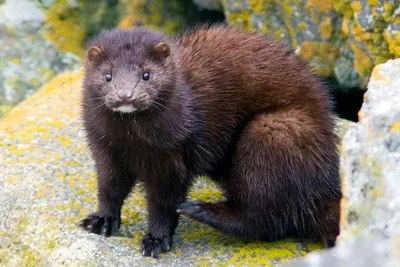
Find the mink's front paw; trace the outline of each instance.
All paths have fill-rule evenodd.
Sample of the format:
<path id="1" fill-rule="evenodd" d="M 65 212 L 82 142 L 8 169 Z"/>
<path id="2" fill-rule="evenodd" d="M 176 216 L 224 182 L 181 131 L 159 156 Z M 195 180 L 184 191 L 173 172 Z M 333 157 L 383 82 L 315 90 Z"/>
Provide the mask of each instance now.
<path id="1" fill-rule="evenodd" d="M 165 252 L 170 250 L 172 245 L 172 237 L 170 236 L 163 236 L 161 239 L 157 238 L 153 238 L 151 234 L 145 234 L 141 241 L 141 251 L 143 256 L 150 256 L 154 258 L 158 256 L 160 253 Z"/>
<path id="2" fill-rule="evenodd" d="M 120 218 L 117 216 L 110 216 L 102 215 L 98 212 L 96 212 L 91 214 L 81 221 L 79 223 L 80 226 L 87 231 L 91 233 L 100 234 L 106 236 L 111 236 L 112 233 L 118 233 L 121 222 L 120 223 Z"/>

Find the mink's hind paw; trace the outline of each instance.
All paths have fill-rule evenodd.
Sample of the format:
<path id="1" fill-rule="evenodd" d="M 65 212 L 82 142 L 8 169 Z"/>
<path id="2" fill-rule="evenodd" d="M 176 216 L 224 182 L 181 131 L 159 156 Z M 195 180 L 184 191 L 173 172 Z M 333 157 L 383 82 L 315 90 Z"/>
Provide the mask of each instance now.
<path id="1" fill-rule="evenodd" d="M 202 201 L 195 201 L 191 202 L 186 202 L 179 205 L 177 209 L 177 213 L 185 217 L 187 217 L 195 220 L 201 222 L 205 222 L 210 223 L 210 221 L 215 221 L 216 219 L 215 213 L 213 212 L 212 208 L 212 204 L 207 203 Z"/>
<path id="2" fill-rule="evenodd" d="M 111 236 L 112 233 L 118 233 L 120 225 L 120 218 L 116 216 L 111 216 L 101 215 L 100 213 L 96 212 L 91 214 L 81 221 L 79 222 L 79 226 L 80 226 L 88 232 L 102 235 L 107 236 Z"/>
<path id="3" fill-rule="evenodd" d="M 168 236 L 164 236 L 161 238 L 155 238 L 150 234 L 145 234 L 141 241 L 140 247 L 141 245 L 141 251 L 142 255 L 147 257 L 150 256 L 154 258 L 156 258 L 160 253 L 165 252 L 170 250 L 172 245 L 172 237 Z"/>

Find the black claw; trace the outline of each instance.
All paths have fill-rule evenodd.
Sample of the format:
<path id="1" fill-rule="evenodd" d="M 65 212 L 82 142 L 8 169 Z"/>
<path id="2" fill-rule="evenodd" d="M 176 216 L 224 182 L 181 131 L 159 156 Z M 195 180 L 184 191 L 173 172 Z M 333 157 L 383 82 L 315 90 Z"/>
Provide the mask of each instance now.
<path id="1" fill-rule="evenodd" d="M 172 240 L 170 237 L 166 236 L 160 239 L 156 238 L 154 238 L 149 234 L 147 234 L 142 238 L 140 246 L 141 248 L 141 252 L 143 256 L 156 258 L 157 257 L 163 252 L 169 251 L 172 245 Z"/>

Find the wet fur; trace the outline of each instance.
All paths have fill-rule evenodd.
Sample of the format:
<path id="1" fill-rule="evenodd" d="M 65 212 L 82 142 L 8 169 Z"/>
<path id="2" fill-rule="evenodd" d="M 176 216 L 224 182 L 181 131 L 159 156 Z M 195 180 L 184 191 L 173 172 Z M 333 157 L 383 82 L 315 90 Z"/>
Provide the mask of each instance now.
<path id="1" fill-rule="evenodd" d="M 141 243 L 141 250 L 144 256 L 155 256 L 171 248 L 173 234 L 178 222 L 177 206 L 180 214 L 208 224 L 225 233 L 269 241 L 280 239 L 290 235 L 313 240 L 321 240 L 328 246 L 333 246 L 339 230 L 339 202 L 341 197 L 338 167 L 337 137 L 335 133 L 330 101 L 320 82 L 312 74 L 305 64 L 283 45 L 259 35 L 221 25 L 196 28 L 174 39 L 145 29 L 109 31 L 96 38 L 91 45 L 99 46 L 104 52 L 95 65 L 86 62 L 83 97 L 83 117 L 89 145 L 96 164 L 98 178 L 99 210 L 82 221 L 82 226 L 89 231 L 107 235 L 119 228 L 121 205 L 137 181 L 144 182 L 148 204 L 148 231 Z M 99 88 L 103 87 L 102 75 L 107 60 L 117 67 L 116 73 L 133 65 L 150 64 L 157 78 L 145 90 L 153 90 L 152 97 L 154 104 L 149 109 L 131 114 L 115 113 L 103 105 Z M 218 183 L 224 191 L 226 201 L 214 204 L 199 202 L 185 202 L 188 189 L 198 175 L 207 175 Z M 171 55 L 164 59 L 149 48 L 157 42 L 166 42 L 171 48 Z"/>

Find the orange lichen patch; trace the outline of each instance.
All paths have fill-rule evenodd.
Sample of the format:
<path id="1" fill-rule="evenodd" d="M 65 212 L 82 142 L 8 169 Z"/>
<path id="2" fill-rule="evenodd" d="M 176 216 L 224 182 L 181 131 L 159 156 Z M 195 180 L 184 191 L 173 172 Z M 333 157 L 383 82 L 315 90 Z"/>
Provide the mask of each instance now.
<path id="1" fill-rule="evenodd" d="M 391 132 L 399 131 L 400 129 L 400 122 L 397 122 L 393 124 L 392 125 L 390 129 Z"/>
<path id="2" fill-rule="evenodd" d="M 383 82 L 388 83 L 390 81 L 389 78 L 380 71 L 380 64 L 373 69 L 370 80 L 385 81 Z M 364 100 L 367 98 L 366 94 L 364 94 Z"/>
<path id="3" fill-rule="evenodd" d="M 307 3 L 309 6 L 317 8 L 320 12 L 326 12 L 330 10 L 333 10 L 335 6 L 335 0 L 308 0 Z"/>

